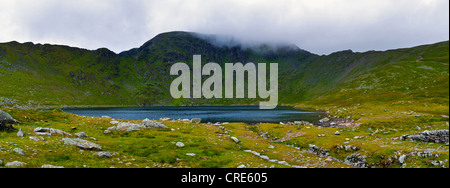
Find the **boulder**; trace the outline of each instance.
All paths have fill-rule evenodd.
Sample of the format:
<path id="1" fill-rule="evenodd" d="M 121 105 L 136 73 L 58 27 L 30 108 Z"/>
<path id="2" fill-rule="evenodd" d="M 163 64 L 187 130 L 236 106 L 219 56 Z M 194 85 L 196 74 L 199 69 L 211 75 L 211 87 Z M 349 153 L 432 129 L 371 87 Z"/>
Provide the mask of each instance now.
<path id="1" fill-rule="evenodd" d="M 37 135 L 44 136 L 50 136 L 55 134 L 57 135 L 72 136 L 72 135 L 68 133 L 61 130 L 50 128 L 45 128 L 39 127 L 35 129 L 34 128 L 34 133 L 35 131 Z"/>
<path id="2" fill-rule="evenodd" d="M 75 145 L 76 146 L 82 149 L 87 150 L 97 150 L 102 151 L 102 147 L 94 143 L 81 139 L 63 138 L 62 140 L 63 144 L 71 146 Z"/>
<path id="3" fill-rule="evenodd" d="M 11 115 L 1 110 L 0 111 L 0 123 L 9 124 L 14 124 L 18 123 L 18 121 L 14 119 Z"/>
<path id="4" fill-rule="evenodd" d="M 23 133 L 22 129 L 20 129 L 17 134 L 17 137 L 24 137 L 24 133 Z"/>
<path id="5" fill-rule="evenodd" d="M 20 155 L 26 155 L 24 150 L 23 150 L 19 148 L 17 148 L 13 149 L 14 152 Z"/>
<path id="6" fill-rule="evenodd" d="M 191 122 L 196 124 L 200 124 L 202 120 L 201 118 L 193 118 L 191 121 Z"/>
<path id="7" fill-rule="evenodd" d="M 79 132 L 81 133 L 76 133 L 75 135 L 80 138 L 86 138 L 89 136 L 87 135 L 83 132 Z"/>
<path id="8" fill-rule="evenodd" d="M 1 110 L 0 111 L 0 131 L 4 131 L 17 130 L 11 125 L 7 125 L 10 124 L 15 124 L 19 122 L 13 118 L 12 117 L 12 116 L 5 112 Z"/>
<path id="9" fill-rule="evenodd" d="M 14 168 L 21 168 L 26 166 L 27 164 L 27 163 L 16 161 L 8 163 L 7 164 L 6 162 L 5 167 Z"/>
<path id="10" fill-rule="evenodd" d="M 236 143 L 240 143 L 240 140 L 239 139 L 235 137 L 231 137 L 232 140 Z"/>
<path id="11" fill-rule="evenodd" d="M 140 126 L 151 129 L 151 128 L 162 129 L 168 129 L 168 127 L 162 123 L 152 120 L 148 119 L 145 119 L 140 125 Z"/>
<path id="12" fill-rule="evenodd" d="M 181 148 L 185 146 L 184 143 L 180 142 L 177 142 L 176 145 L 177 147 Z"/>
<path id="13" fill-rule="evenodd" d="M 61 166 L 55 166 L 47 164 L 45 165 L 44 165 L 40 168 L 47 169 L 61 169 L 65 167 Z"/>
<path id="14" fill-rule="evenodd" d="M 98 152 L 93 155 L 103 158 L 111 158 L 113 155 L 109 152 Z"/>

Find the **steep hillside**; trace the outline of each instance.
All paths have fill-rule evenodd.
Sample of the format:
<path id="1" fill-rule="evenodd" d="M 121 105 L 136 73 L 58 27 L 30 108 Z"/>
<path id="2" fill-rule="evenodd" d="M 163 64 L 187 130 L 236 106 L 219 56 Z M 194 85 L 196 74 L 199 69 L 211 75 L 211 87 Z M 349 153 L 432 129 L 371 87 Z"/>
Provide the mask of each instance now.
<path id="1" fill-rule="evenodd" d="M 0 79 L 2 87 L 0 91 L 0 106 L 28 105 L 32 106 L 73 105 L 200 105 L 223 104 L 252 104 L 260 100 L 173 100 L 169 92 L 170 84 L 175 77 L 169 74 L 170 68 L 174 63 L 181 62 L 192 63 L 192 55 L 201 54 L 203 63 L 216 62 L 220 64 L 237 62 L 280 63 L 280 103 L 285 104 L 310 103 L 315 105 L 332 104 L 338 105 L 357 104 L 377 101 L 381 103 L 414 100 L 429 105 L 448 106 L 448 69 L 449 43 L 445 42 L 412 48 L 379 52 L 373 51 L 362 53 L 355 53 L 351 51 L 343 51 L 324 56 L 315 55 L 292 45 L 275 46 L 264 44 L 250 47 L 243 45 L 218 45 L 210 39 L 215 36 L 203 37 L 199 34 L 183 32 L 162 33 L 138 48 L 117 54 L 103 48 L 93 51 L 63 46 L 34 44 L 30 43 L 21 44 L 14 42 L 0 44 Z"/>

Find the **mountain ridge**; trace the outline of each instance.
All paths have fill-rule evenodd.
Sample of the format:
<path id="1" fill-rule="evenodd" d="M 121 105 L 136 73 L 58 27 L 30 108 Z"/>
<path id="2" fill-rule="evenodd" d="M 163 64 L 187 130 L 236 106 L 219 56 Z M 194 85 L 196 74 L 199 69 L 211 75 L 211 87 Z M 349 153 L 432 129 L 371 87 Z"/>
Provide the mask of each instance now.
<path id="1" fill-rule="evenodd" d="M 249 100 L 238 101 L 220 100 L 172 100 L 169 91 L 170 83 L 175 77 L 169 76 L 170 66 L 177 62 L 192 63 L 192 55 L 201 54 L 203 62 L 232 63 L 238 62 L 273 63 L 280 63 L 280 92 L 281 102 L 288 104 L 311 100 L 336 93 L 340 86 L 379 69 L 405 61 L 415 62 L 421 58 L 427 60 L 440 61 L 448 64 L 448 41 L 414 47 L 383 51 L 354 52 L 350 50 L 346 50 L 326 55 L 317 55 L 288 45 L 280 48 L 272 48 L 263 45 L 259 47 L 270 49 L 259 51 L 241 46 L 229 47 L 220 47 L 189 32 L 170 32 L 163 33 L 148 41 L 141 46 L 118 54 L 106 48 L 100 48 L 96 50 L 89 50 L 61 45 L 56 45 L 12 42 L 6 43 L 0 43 L 0 78 L 5 88 L 0 92 L 0 96 L 9 100 L 15 100 L 22 105 L 26 105 L 30 102 L 45 105 L 179 105 L 242 104 L 256 102 Z"/>

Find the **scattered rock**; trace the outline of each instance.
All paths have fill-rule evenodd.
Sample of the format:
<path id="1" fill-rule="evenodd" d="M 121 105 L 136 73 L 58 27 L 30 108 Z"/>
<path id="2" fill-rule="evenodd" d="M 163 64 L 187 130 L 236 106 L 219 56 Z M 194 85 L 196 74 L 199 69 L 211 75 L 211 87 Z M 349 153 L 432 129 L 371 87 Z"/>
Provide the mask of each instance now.
<path id="1" fill-rule="evenodd" d="M 335 135 L 341 135 L 341 134 L 338 130 L 337 132 L 336 130 Z"/>
<path id="2" fill-rule="evenodd" d="M 444 143 L 444 144 L 449 142 L 449 130 L 440 130 L 436 131 L 425 131 L 422 133 L 414 135 L 404 135 L 397 139 L 408 141 L 414 141 L 429 142 L 440 143 Z"/>
<path id="3" fill-rule="evenodd" d="M 328 122 L 331 120 L 328 118 L 324 118 L 318 121 L 321 123 Z"/>
<path id="4" fill-rule="evenodd" d="M 89 137 L 86 133 L 82 132 L 80 133 L 76 133 L 75 135 L 79 138 L 85 138 Z"/>
<path id="5" fill-rule="evenodd" d="M 27 166 L 27 163 L 16 161 L 8 163 L 7 164 L 6 162 L 5 167 L 14 168 L 21 168 Z"/>
<path id="6" fill-rule="evenodd" d="M 272 146 L 269 146 L 268 149 L 274 149 L 276 147 Z"/>
<path id="7" fill-rule="evenodd" d="M 47 164 L 45 165 L 44 165 L 40 168 L 49 169 L 62 169 L 65 167 L 61 166 L 55 166 Z"/>
<path id="8" fill-rule="evenodd" d="M 20 129 L 17 134 L 17 137 L 24 137 L 24 133 L 23 133 L 22 129 Z"/>
<path id="9" fill-rule="evenodd" d="M 231 137 L 232 140 L 236 143 L 240 143 L 240 139 L 239 141 L 236 137 Z"/>
<path id="10" fill-rule="evenodd" d="M 98 152 L 93 155 L 103 158 L 109 158 L 113 157 L 112 153 L 108 152 Z"/>
<path id="11" fill-rule="evenodd" d="M 100 150 L 101 152 L 102 148 L 100 146 L 94 143 L 81 139 L 64 138 L 62 139 L 63 143 L 63 144 L 71 146 L 74 145 L 82 149 L 87 150 Z"/>
<path id="12" fill-rule="evenodd" d="M 193 118 L 191 121 L 191 122 L 196 124 L 200 124 L 202 120 L 201 118 Z"/>
<path id="13" fill-rule="evenodd" d="M 14 152 L 20 155 L 26 155 L 25 151 L 19 148 L 16 148 L 12 150 L 14 151 Z"/>
<path id="14" fill-rule="evenodd" d="M 245 165 L 241 165 L 236 168 L 246 168 L 246 166 Z"/>
<path id="15" fill-rule="evenodd" d="M 79 132 L 81 133 L 76 133 L 75 135 L 80 138 L 86 138 L 89 136 L 84 133 L 86 132 Z"/>
<path id="16" fill-rule="evenodd" d="M 72 135 L 68 133 L 57 129 L 49 128 L 43 128 L 39 127 L 35 129 L 34 128 L 34 132 L 38 133 L 42 133 L 43 134 L 38 134 L 36 135 L 46 136 L 50 136 L 54 134 L 68 136 L 72 136 Z"/>
<path id="17" fill-rule="evenodd" d="M 150 128 L 163 129 L 168 129 L 168 127 L 162 123 L 152 120 L 146 119 L 139 125 L 142 126 L 146 128 Z"/>
<path id="18" fill-rule="evenodd" d="M 346 157 L 345 162 L 346 164 L 357 167 L 362 168 L 367 168 L 369 167 L 366 162 L 367 162 L 367 158 L 366 156 L 362 156 L 358 153 L 356 153 L 351 155 L 350 155 Z"/>
<path id="19" fill-rule="evenodd" d="M 319 147 L 315 145 L 310 144 L 309 147 L 308 152 L 315 154 L 316 156 L 323 157 L 328 157 L 330 156 L 329 151 Z"/>
<path id="20" fill-rule="evenodd" d="M 197 155 L 193 153 L 187 153 L 186 155 L 188 156 L 195 157 Z"/>
<path id="21" fill-rule="evenodd" d="M 407 157 L 406 155 L 402 155 L 399 159 L 399 163 L 402 164 L 404 164 Z"/>
<path id="22" fill-rule="evenodd" d="M 122 122 L 124 123 L 120 123 L 116 126 L 108 128 L 108 131 L 128 131 L 126 132 L 132 131 L 144 129 L 168 129 L 168 127 L 163 124 L 153 120 L 145 119 L 140 125 L 127 122 L 129 123 Z"/>
<path id="23" fill-rule="evenodd" d="M 112 132 L 110 130 L 106 130 L 105 129 L 104 134 L 110 134 Z"/>
<path id="24" fill-rule="evenodd" d="M 177 147 L 182 148 L 185 146 L 184 143 L 180 142 L 177 142 L 176 145 Z"/>
<path id="25" fill-rule="evenodd" d="M 44 138 L 40 136 L 41 137 L 29 137 L 29 139 L 37 142 L 38 141 L 45 141 L 45 139 Z"/>

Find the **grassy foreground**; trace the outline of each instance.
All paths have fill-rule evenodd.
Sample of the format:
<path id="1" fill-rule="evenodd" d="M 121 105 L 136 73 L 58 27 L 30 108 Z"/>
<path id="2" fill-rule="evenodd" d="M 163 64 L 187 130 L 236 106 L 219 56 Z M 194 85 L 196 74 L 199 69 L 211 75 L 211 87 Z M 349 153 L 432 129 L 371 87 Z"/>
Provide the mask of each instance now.
<path id="1" fill-rule="evenodd" d="M 175 168 L 234 168 L 244 165 L 248 168 L 281 168 L 300 167 L 329 168 L 354 167 L 344 163 L 347 156 L 356 153 L 367 156 L 366 163 L 371 167 L 392 167 L 425 168 L 442 167 L 435 165 L 437 161 L 448 167 L 449 152 L 448 147 L 444 144 L 414 142 L 393 140 L 394 138 L 407 134 L 420 133 L 419 127 L 423 130 L 433 130 L 448 129 L 448 119 L 440 116 L 425 116 L 411 118 L 406 114 L 393 120 L 382 121 L 376 124 L 370 124 L 358 127 L 338 128 L 324 128 L 302 125 L 261 124 L 254 126 L 239 123 L 235 123 L 218 126 L 178 121 L 168 121 L 162 122 L 171 129 L 148 129 L 129 132 L 120 132 L 114 131 L 109 134 L 104 134 L 105 129 L 112 126 L 110 118 L 83 117 L 62 112 L 58 110 L 50 111 L 3 109 L 21 122 L 16 128 L 22 129 L 25 134 L 23 138 L 16 136 L 17 132 L 0 132 L 0 159 L 3 163 L 0 168 L 5 168 L 5 163 L 16 161 L 27 163 L 26 168 L 39 168 L 44 165 L 62 166 L 66 168 Z M 85 139 L 101 146 L 105 152 L 110 152 L 114 155 L 110 158 L 104 158 L 94 155 L 97 151 L 83 150 L 74 146 L 67 146 L 62 143 L 62 138 L 67 137 L 76 138 L 75 133 L 84 132 L 90 136 Z M 75 136 L 35 136 L 33 130 L 38 127 L 59 129 Z M 408 156 L 403 166 L 398 162 L 401 155 L 417 152 L 423 152 L 432 148 L 431 157 L 413 156 Z M 329 151 L 330 157 L 321 157 L 316 153 L 308 151 L 311 143 Z M 358 150 L 346 150 L 341 148 L 345 146 L 355 146 Z M 24 150 L 25 155 L 21 155 L 15 152 L 16 147 Z M 186 144 L 181 148 L 176 146 L 177 141 Z M 39 141 L 30 140 L 29 137 L 40 137 Z M 237 143 L 231 137 L 235 137 L 241 142 Z M 372 136 L 376 128 L 380 131 Z M 335 131 L 339 131 L 341 135 L 335 135 Z M 141 121 L 130 121 L 137 124 Z M 417 127 L 408 126 L 414 123 Z"/>

